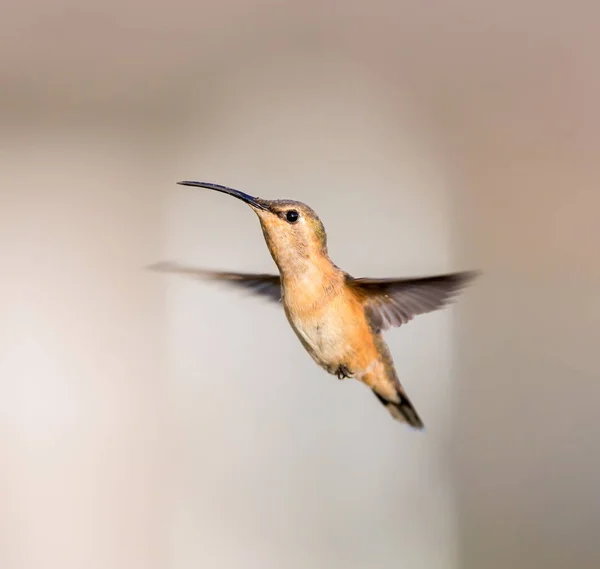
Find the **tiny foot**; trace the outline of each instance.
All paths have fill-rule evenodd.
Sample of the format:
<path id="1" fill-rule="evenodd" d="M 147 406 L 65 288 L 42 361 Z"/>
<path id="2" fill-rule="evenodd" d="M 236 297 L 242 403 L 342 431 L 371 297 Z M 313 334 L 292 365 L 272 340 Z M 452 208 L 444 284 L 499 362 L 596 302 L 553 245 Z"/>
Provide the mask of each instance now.
<path id="1" fill-rule="evenodd" d="M 346 366 L 342 365 L 340 366 L 339 366 L 336 372 L 336 375 L 339 380 L 342 380 L 346 378 L 350 377 L 350 372 Z"/>

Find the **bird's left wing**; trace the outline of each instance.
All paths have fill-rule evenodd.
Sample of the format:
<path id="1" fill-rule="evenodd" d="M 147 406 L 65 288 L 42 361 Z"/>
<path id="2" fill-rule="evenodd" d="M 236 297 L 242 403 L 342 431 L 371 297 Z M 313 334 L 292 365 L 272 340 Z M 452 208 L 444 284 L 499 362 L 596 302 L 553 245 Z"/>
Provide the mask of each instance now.
<path id="1" fill-rule="evenodd" d="M 347 277 L 346 283 L 363 302 L 368 317 L 373 327 L 379 330 L 385 330 L 393 327 L 397 327 L 408 322 L 418 315 L 433 311 L 443 307 L 477 276 L 478 272 L 461 272 L 428 277 L 399 279 L 375 279 Z"/>
<path id="2" fill-rule="evenodd" d="M 182 265 L 176 263 L 164 262 L 147 267 L 151 270 L 160 272 L 186 275 L 197 278 L 222 282 L 233 285 L 246 290 L 255 295 L 264 297 L 272 301 L 281 301 L 281 282 L 279 275 L 223 272 L 206 270 Z"/>

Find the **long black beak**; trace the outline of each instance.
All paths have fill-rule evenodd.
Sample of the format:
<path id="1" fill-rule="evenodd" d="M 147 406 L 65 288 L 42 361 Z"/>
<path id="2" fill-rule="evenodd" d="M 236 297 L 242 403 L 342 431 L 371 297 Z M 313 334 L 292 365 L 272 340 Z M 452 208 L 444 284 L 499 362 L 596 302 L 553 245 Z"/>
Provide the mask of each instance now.
<path id="1" fill-rule="evenodd" d="M 225 186 L 208 182 L 188 181 L 181 181 L 177 184 L 188 186 L 205 188 L 208 189 L 213 190 L 227 194 L 237 198 L 243 201 L 253 207 L 267 211 L 269 210 L 266 204 L 259 198 L 252 196 L 235 189 Z"/>

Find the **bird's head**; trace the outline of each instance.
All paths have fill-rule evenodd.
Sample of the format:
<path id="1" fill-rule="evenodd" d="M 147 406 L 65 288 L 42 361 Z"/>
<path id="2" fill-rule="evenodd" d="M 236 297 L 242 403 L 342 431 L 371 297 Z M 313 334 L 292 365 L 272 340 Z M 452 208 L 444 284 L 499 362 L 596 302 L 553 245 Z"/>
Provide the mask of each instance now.
<path id="1" fill-rule="evenodd" d="M 315 212 L 308 206 L 301 202 L 289 200 L 265 200 L 225 186 L 206 182 L 183 181 L 178 184 L 189 186 L 199 187 L 222 192 L 237 198 L 249 205 L 259 218 L 265 239 L 272 256 L 282 275 L 293 272 L 301 271 L 311 260 L 315 261 L 320 258 L 327 257 L 327 237 L 323 224 Z"/>

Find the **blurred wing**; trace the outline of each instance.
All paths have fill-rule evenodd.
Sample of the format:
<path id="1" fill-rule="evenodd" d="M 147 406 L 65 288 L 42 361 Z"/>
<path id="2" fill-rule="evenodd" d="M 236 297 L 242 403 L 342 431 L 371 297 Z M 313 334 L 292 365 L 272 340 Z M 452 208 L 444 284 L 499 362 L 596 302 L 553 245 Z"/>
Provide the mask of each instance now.
<path id="1" fill-rule="evenodd" d="M 429 277 L 402 279 L 389 279 L 347 278 L 347 283 L 364 303 L 367 315 L 374 328 L 378 330 L 384 330 L 407 323 L 415 316 L 436 310 L 444 306 L 477 276 L 477 272 L 463 272 Z"/>
<path id="2" fill-rule="evenodd" d="M 264 297 L 277 302 L 281 300 L 281 288 L 280 277 L 276 275 L 221 272 L 205 270 L 181 265 L 174 263 L 165 262 L 153 265 L 149 267 L 150 270 L 167 273 L 180 274 L 202 279 L 222 282 L 233 285 L 246 290 L 255 295 Z"/>

